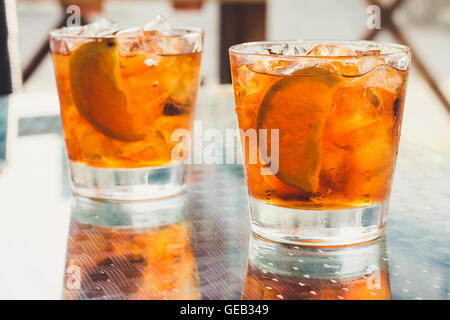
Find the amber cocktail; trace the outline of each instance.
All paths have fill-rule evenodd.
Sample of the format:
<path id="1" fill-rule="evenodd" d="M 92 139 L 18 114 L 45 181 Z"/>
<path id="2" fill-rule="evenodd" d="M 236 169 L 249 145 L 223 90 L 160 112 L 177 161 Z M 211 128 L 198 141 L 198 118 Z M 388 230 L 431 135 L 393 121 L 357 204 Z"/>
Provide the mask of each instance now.
<path id="1" fill-rule="evenodd" d="M 260 42 L 237 45 L 229 49 L 237 113 L 239 124 L 254 231 L 264 237 L 279 241 L 320 245 L 345 244 L 365 241 L 382 235 L 386 222 L 389 196 L 398 147 L 410 58 L 409 48 L 397 45 L 387 45 L 364 41 L 346 42 L 293 41 L 289 42 Z M 258 143 L 250 142 L 256 135 Z"/>
<path id="2" fill-rule="evenodd" d="M 60 100 L 62 121 L 74 192 L 88 197 L 127 200 L 157 198 L 177 194 L 184 190 L 184 169 L 181 162 L 183 150 L 178 150 L 179 156 L 174 159 L 172 152 L 178 141 L 171 136 L 176 129 L 190 130 L 193 119 L 202 51 L 203 31 L 196 29 L 169 29 L 164 21 L 158 21 L 149 28 L 121 28 L 113 24 L 104 22 L 86 26 L 60 29 L 51 32 L 51 48 Z"/>

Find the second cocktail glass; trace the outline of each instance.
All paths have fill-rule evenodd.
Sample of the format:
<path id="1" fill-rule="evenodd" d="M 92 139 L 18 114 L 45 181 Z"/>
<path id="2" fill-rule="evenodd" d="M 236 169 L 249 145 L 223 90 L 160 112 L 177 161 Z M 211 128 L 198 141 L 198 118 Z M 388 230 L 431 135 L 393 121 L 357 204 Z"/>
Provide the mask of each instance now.
<path id="1" fill-rule="evenodd" d="M 380 236 L 384 232 L 387 216 L 389 197 L 399 141 L 405 91 L 411 55 L 409 48 L 398 45 L 388 45 L 364 41 L 343 42 L 335 41 L 290 41 L 286 42 L 258 42 L 241 44 L 229 48 L 237 115 L 241 132 L 241 143 L 248 189 L 253 231 L 264 238 L 277 241 L 313 245 L 338 245 L 364 242 Z"/>
<path id="2" fill-rule="evenodd" d="M 190 130 L 193 120 L 203 43 L 203 31 L 195 28 L 170 28 L 164 20 L 159 18 L 144 28 L 121 28 L 114 24 L 104 21 L 85 26 L 59 29 L 52 32 L 50 42 L 60 100 L 63 129 L 69 161 L 73 191 L 80 195 L 100 199 L 133 200 L 160 198 L 178 194 L 185 190 L 185 171 L 182 160 L 188 150 L 179 150 L 176 158 L 171 154 L 178 142 L 171 137 L 176 129 Z"/>

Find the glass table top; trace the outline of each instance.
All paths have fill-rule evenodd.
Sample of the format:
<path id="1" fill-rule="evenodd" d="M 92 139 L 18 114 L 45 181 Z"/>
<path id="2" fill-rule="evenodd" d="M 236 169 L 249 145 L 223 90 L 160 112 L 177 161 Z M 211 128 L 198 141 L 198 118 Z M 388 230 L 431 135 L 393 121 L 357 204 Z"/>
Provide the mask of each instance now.
<path id="1" fill-rule="evenodd" d="M 64 147 L 61 135 L 54 129 L 59 119 L 51 118 L 22 121 L 30 127 L 18 129 L 25 133 L 12 142 L 10 159 L 0 170 L 0 215 L 1 219 L 0 248 L 2 259 L 0 267 L 0 299 L 199 299 L 321 299 L 449 299 L 450 259 L 450 194 L 448 187 L 450 179 L 450 157 L 402 142 L 399 153 L 391 200 L 387 231 L 383 239 L 366 245 L 343 248 L 312 248 L 288 246 L 267 242 L 251 235 L 245 182 L 241 165 L 189 165 L 188 188 L 186 195 L 155 201 L 128 203 L 104 202 L 73 198 L 70 193 Z M 196 119 L 203 121 L 204 128 L 235 128 L 232 96 L 219 91 L 201 93 Z M 43 134 L 42 123 L 44 119 L 47 124 L 53 133 Z M 39 134 L 33 134 L 33 126 L 38 127 Z"/>

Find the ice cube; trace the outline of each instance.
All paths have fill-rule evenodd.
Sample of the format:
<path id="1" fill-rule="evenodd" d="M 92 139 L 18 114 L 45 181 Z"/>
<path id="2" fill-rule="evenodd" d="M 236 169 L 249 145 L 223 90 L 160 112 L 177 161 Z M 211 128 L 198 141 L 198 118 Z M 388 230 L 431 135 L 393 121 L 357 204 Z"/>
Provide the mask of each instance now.
<path id="1" fill-rule="evenodd" d="M 50 44 L 52 52 L 55 52 L 66 55 L 73 51 L 81 45 L 89 41 L 91 37 L 107 37 L 112 36 L 119 30 L 119 26 L 115 23 L 106 19 L 102 18 L 93 23 L 87 25 L 67 27 L 53 31 L 52 34 L 52 38 Z"/>
<path id="2" fill-rule="evenodd" d="M 156 66 L 159 62 L 159 61 L 161 58 L 157 56 L 153 56 L 151 57 L 150 57 L 144 61 L 145 65 L 147 65 L 149 67 Z"/>
<path id="3" fill-rule="evenodd" d="M 384 57 L 380 56 L 365 56 L 364 58 L 360 59 L 359 58 L 357 64 L 358 66 L 359 74 L 363 75 L 369 72 L 377 67 L 381 65 L 386 64 Z"/>
<path id="4" fill-rule="evenodd" d="M 119 54 L 122 56 L 128 57 L 136 55 L 144 50 L 143 43 L 142 34 L 142 30 L 136 26 L 132 28 L 128 28 L 120 30 L 116 34 L 118 45 Z"/>
<path id="5" fill-rule="evenodd" d="M 326 44 L 321 44 L 316 46 L 312 49 L 305 55 L 310 56 L 353 56 L 357 55 L 357 51 L 353 49 L 343 46 L 334 45 Z"/>
<path id="6" fill-rule="evenodd" d="M 370 50 L 365 50 L 367 51 L 362 50 L 358 50 L 356 51 L 358 55 L 365 56 L 372 56 L 379 55 L 381 52 L 381 50 L 376 49 L 372 49 Z"/>
<path id="7" fill-rule="evenodd" d="M 73 26 L 71 27 L 67 27 L 63 28 L 62 33 L 62 35 L 80 35 L 82 34 L 85 27 L 86 26 Z"/>
<path id="8" fill-rule="evenodd" d="M 149 22 L 144 26 L 143 30 L 147 32 L 151 32 L 152 34 L 165 35 L 169 35 L 173 34 L 173 32 L 172 28 L 165 17 L 161 15 L 158 15 L 155 19 Z"/>
<path id="9" fill-rule="evenodd" d="M 393 68 L 387 65 L 380 65 L 375 68 L 369 73 L 367 74 L 367 78 L 365 77 L 361 78 L 361 80 L 366 82 L 366 87 L 375 87 L 382 88 L 390 92 L 395 93 L 400 89 L 403 84 L 404 80 L 404 73 Z"/>
<path id="10" fill-rule="evenodd" d="M 89 37 L 106 37 L 114 35 L 120 28 L 117 24 L 109 20 L 104 18 L 100 18 L 100 19 L 94 22 L 81 27 L 81 29 L 77 30 L 79 27 L 74 27 L 77 28 L 73 31 L 79 31 L 78 35 Z M 72 27 L 66 29 L 71 32 Z"/>
<path id="11" fill-rule="evenodd" d="M 345 76 L 355 76 L 365 74 L 378 66 L 385 64 L 384 56 L 380 56 L 381 50 L 375 49 L 363 50 L 337 45 L 326 45 L 322 44 L 316 46 L 307 53 L 307 56 L 316 57 L 349 57 L 346 59 L 341 59 L 329 62 L 329 67 L 334 66 L 335 72 Z"/>
<path id="12" fill-rule="evenodd" d="M 270 44 L 264 48 L 266 52 L 263 53 L 267 53 L 277 55 L 301 56 L 305 55 L 307 52 L 304 47 L 299 44 L 291 43 L 282 43 L 278 44 Z"/>
<path id="13" fill-rule="evenodd" d="M 202 50 L 202 33 L 193 31 L 183 30 L 172 28 L 164 17 L 159 14 L 156 19 L 146 24 L 142 30 L 143 38 L 143 45 L 146 51 L 150 53 L 163 54 L 176 54 L 197 52 Z"/>
<path id="14" fill-rule="evenodd" d="M 153 53 L 160 54 L 177 53 L 175 52 L 169 52 L 168 43 L 171 42 L 170 36 L 173 34 L 172 29 L 166 18 L 160 15 L 158 15 L 155 19 L 149 22 L 144 26 L 142 30 L 143 42 L 144 49 L 148 52 Z"/>
<path id="15" fill-rule="evenodd" d="M 410 55 L 402 52 L 403 53 L 398 53 L 390 54 L 385 57 L 386 64 L 398 70 L 404 71 L 407 70 L 410 64 Z"/>
<path id="16" fill-rule="evenodd" d="M 53 37 L 50 40 L 50 46 L 51 52 L 57 53 L 63 55 L 69 55 L 71 52 L 70 42 L 63 38 Z"/>
<path id="17" fill-rule="evenodd" d="M 201 31 L 197 32 L 193 31 L 194 32 L 189 32 L 184 35 L 183 38 L 184 42 L 185 52 L 201 52 L 203 49 L 203 45 Z"/>
<path id="18" fill-rule="evenodd" d="M 311 70 L 314 68 L 322 68 L 323 66 L 322 64 L 315 61 L 303 60 L 301 59 L 296 61 L 294 60 L 289 60 L 285 61 L 283 65 L 278 65 L 274 67 L 273 68 L 276 74 L 288 75 L 292 75 L 297 74 L 303 70 Z M 309 71 L 305 71 L 307 72 L 302 74 L 307 76 L 308 72 Z"/>

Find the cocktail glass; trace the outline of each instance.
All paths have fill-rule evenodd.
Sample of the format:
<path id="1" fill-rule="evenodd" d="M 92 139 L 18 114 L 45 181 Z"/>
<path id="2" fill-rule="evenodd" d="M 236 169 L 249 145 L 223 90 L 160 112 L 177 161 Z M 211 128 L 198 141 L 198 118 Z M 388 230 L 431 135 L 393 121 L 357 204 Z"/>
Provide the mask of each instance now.
<path id="1" fill-rule="evenodd" d="M 409 48 L 399 45 L 360 41 L 289 41 L 285 42 L 263 42 L 243 43 L 229 49 L 237 115 L 241 134 L 241 143 L 248 189 L 253 231 L 264 238 L 276 241 L 314 245 L 338 245 L 364 242 L 379 237 L 385 230 L 391 185 L 397 154 L 403 111 L 403 106 L 411 56 Z"/>
<path id="2" fill-rule="evenodd" d="M 71 175 L 72 189 L 78 195 L 101 199 L 134 200 L 160 198 L 182 193 L 185 189 L 185 169 L 182 163 L 188 151 L 177 147 L 179 140 L 173 133 L 178 129 L 187 132 L 191 129 L 198 85 L 204 32 L 195 28 L 165 28 L 163 32 L 142 28 L 122 28 L 104 22 L 82 27 L 64 28 L 52 31 L 50 43 L 60 101 L 62 122 Z"/>

